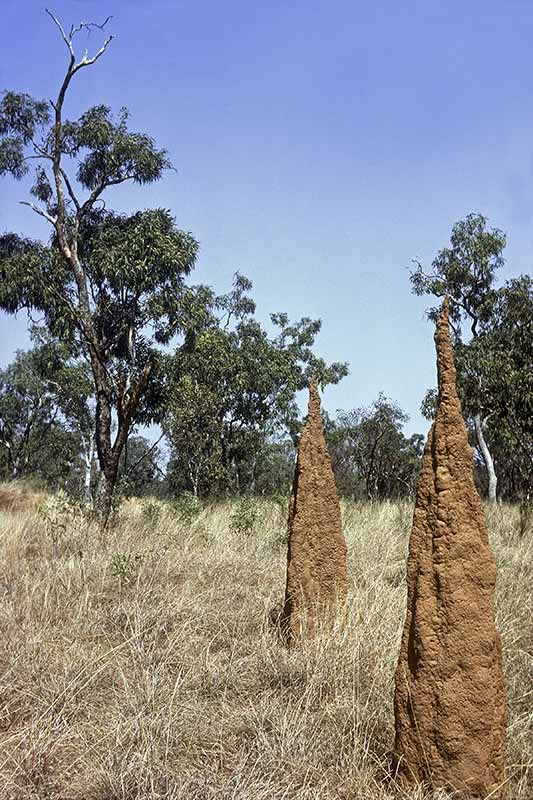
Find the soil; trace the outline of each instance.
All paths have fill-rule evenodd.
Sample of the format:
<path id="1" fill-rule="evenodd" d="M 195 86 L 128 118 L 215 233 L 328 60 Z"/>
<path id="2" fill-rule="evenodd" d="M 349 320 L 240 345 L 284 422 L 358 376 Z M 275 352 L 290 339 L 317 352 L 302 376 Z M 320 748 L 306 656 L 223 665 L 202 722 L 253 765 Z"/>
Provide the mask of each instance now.
<path id="1" fill-rule="evenodd" d="M 503 679 L 500 636 L 495 626 L 493 602 L 496 576 L 495 560 L 489 545 L 484 513 L 473 479 L 473 452 L 469 444 L 456 386 L 456 377 L 449 331 L 448 306 L 446 300 L 437 322 L 435 337 L 437 353 L 439 391 L 436 416 L 425 447 L 410 540 L 407 572 L 408 602 L 399 660 L 395 677 L 395 757 L 398 774 L 406 783 L 425 782 L 433 788 L 455 789 L 463 796 L 501 798 L 504 778 L 504 749 L 507 714 L 506 692 Z"/>
<path id="2" fill-rule="evenodd" d="M 288 553 L 285 601 L 281 621 L 288 643 L 293 644 L 306 635 L 314 635 L 318 621 L 325 621 L 339 600 L 345 597 L 347 586 L 347 549 L 341 526 L 341 514 L 332 467 L 325 440 L 320 408 L 320 400 L 316 382 L 312 380 L 309 391 L 308 417 L 301 437 L 289 510 L 288 529 Z"/>

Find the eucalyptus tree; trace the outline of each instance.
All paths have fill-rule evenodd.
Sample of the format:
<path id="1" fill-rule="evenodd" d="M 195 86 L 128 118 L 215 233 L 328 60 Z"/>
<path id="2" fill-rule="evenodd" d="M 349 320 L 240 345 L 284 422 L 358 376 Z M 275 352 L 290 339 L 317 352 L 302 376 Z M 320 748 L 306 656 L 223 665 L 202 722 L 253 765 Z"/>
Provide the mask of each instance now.
<path id="1" fill-rule="evenodd" d="M 72 121 L 66 116 L 65 105 L 74 77 L 100 60 L 114 37 L 105 33 L 109 18 L 101 25 L 83 22 L 67 31 L 51 12 L 47 12 L 58 30 L 67 51 L 67 65 L 55 98 L 47 102 L 24 93 L 6 92 L 0 104 L 0 173 L 21 179 L 33 168 L 32 200 L 22 202 L 50 225 L 51 237 L 47 244 L 8 232 L 0 237 L 0 307 L 11 313 L 24 309 L 40 312 L 52 336 L 77 347 L 90 366 L 95 396 L 96 446 L 101 473 L 98 507 L 104 523 L 108 519 L 120 459 L 133 423 L 153 417 L 153 406 L 142 401 L 161 383 L 159 346 L 184 330 L 196 308 L 197 293 L 183 282 L 194 266 L 198 245 L 191 235 L 178 229 L 169 211 L 160 208 L 125 216 L 107 209 L 105 198 L 109 188 L 129 183 L 144 185 L 159 180 L 171 164 L 166 150 L 158 148 L 150 136 L 129 130 L 128 111 L 122 108 L 116 117 L 106 105 L 94 105 Z M 75 43 L 80 31 L 100 30 L 105 41 L 93 55 L 76 56 Z"/>
<path id="2" fill-rule="evenodd" d="M 180 348 L 172 359 L 168 412 L 164 424 L 172 447 L 172 471 L 174 484 L 201 496 L 223 492 L 254 492 L 272 484 L 271 478 L 263 481 L 262 469 L 272 444 L 280 437 L 297 442 L 301 422 L 296 393 L 307 387 L 311 376 L 316 375 L 322 385 L 338 382 L 347 372 L 347 364 L 336 362 L 328 365 L 314 353 L 315 340 L 322 322 L 305 318 L 291 324 L 286 314 L 271 314 L 273 333 L 269 334 L 253 315 L 255 307 L 248 294 L 252 283 L 237 274 L 233 292 L 221 298 L 212 298 L 211 323 L 204 326 L 196 338 L 194 348 Z"/>
<path id="3" fill-rule="evenodd" d="M 79 474 L 79 457 L 86 445 L 86 437 L 91 437 L 93 422 L 90 401 L 92 386 L 84 364 L 73 360 L 66 347 L 47 342 L 41 343 L 27 351 L 19 351 L 12 362 L 0 372 L 0 451 L 4 465 L 4 477 L 16 478 L 35 476 L 48 482 L 53 479 L 65 479 L 73 472 Z"/>
<path id="4" fill-rule="evenodd" d="M 371 501 L 404 497 L 411 499 L 414 495 L 422 458 L 423 438 L 419 433 L 406 438 L 403 428 L 410 418 L 397 404 L 380 393 L 376 401 L 369 407 L 359 407 L 347 412 L 339 411 L 335 419 L 326 421 L 326 437 L 339 490 L 343 495 Z"/>
<path id="5" fill-rule="evenodd" d="M 490 329 L 498 296 L 498 291 L 495 284 L 497 271 L 504 265 L 503 252 L 507 237 L 498 229 L 487 229 L 487 220 L 482 214 L 469 214 L 465 219 L 453 225 L 449 246 L 440 250 L 432 263 L 432 272 L 425 273 L 420 262 L 411 273 L 412 291 L 418 295 L 431 294 L 437 297 L 449 297 L 450 318 L 454 334 L 454 348 L 460 382 L 468 374 L 468 381 L 463 381 L 463 390 L 461 394 L 463 409 L 473 420 L 477 442 L 488 476 L 488 494 L 491 501 L 496 501 L 497 485 L 497 475 L 486 435 L 486 424 L 493 412 L 490 395 L 487 391 L 485 361 L 490 355 L 486 340 L 482 335 Z M 465 340 L 462 328 L 465 322 L 469 328 L 470 340 Z M 439 309 L 431 308 L 428 316 L 434 320 Z"/>
<path id="6" fill-rule="evenodd" d="M 491 410 L 485 420 L 501 488 L 500 495 L 515 499 L 526 499 L 533 494 L 533 278 L 524 274 L 508 281 L 498 290 L 490 321 L 481 334 L 459 350 L 460 389 L 467 400 L 482 386 L 484 407 Z"/>

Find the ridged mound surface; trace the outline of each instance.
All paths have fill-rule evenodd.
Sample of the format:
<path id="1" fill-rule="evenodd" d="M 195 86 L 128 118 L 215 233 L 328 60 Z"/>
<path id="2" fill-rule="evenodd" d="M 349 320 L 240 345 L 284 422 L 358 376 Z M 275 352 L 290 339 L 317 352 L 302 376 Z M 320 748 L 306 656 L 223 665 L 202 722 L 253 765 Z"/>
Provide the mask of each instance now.
<path id="1" fill-rule="evenodd" d="M 436 417 L 428 436 L 418 486 L 407 568 L 408 602 L 399 660 L 395 677 L 395 714 L 396 730 L 395 753 L 399 775 L 408 782 L 425 782 L 434 787 L 452 788 L 469 797 L 503 797 L 504 745 L 507 716 L 506 696 L 502 671 L 500 635 L 495 627 L 493 601 L 496 575 L 495 560 L 489 545 L 483 510 L 473 479 L 473 457 L 456 387 L 456 377 L 449 331 L 448 307 L 446 300 L 437 322 L 435 337 L 437 353 L 439 391 Z"/>
<path id="2" fill-rule="evenodd" d="M 282 624 L 289 644 L 295 643 L 304 633 L 313 634 L 317 620 L 326 616 L 338 599 L 345 597 L 347 585 L 346 545 L 342 531 L 340 507 L 333 473 L 324 435 L 318 390 L 315 381 L 311 381 L 307 420 L 301 436 L 289 510 L 287 579 Z"/>

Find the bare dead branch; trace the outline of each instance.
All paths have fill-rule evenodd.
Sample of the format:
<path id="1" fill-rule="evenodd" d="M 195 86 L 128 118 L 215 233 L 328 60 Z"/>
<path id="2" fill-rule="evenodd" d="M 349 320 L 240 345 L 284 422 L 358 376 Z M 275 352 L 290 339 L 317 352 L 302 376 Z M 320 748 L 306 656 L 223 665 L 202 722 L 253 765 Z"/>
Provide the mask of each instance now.
<path id="1" fill-rule="evenodd" d="M 76 26 L 73 24 L 71 27 L 69 34 L 69 38 L 72 42 L 73 37 L 79 32 L 83 29 L 85 23 L 81 22 Z"/>
<path id="2" fill-rule="evenodd" d="M 86 50 L 82 59 L 72 70 L 72 74 L 73 74 L 83 67 L 92 65 L 104 54 L 106 50 L 110 43 L 115 37 L 113 34 L 107 37 L 99 51 L 91 58 L 87 58 L 88 52 Z"/>
<path id="3" fill-rule="evenodd" d="M 75 53 L 73 45 L 73 37 L 82 30 L 86 28 L 89 32 L 93 27 L 103 31 L 112 16 L 108 16 L 105 21 L 101 24 L 90 22 L 82 22 L 76 26 L 72 25 L 68 37 L 59 19 L 48 9 L 44 9 L 58 28 L 65 43 L 69 50 L 70 56 L 70 64 L 69 69 L 70 77 L 82 67 L 94 64 L 103 54 L 114 37 L 112 34 L 108 36 L 100 49 L 93 57 L 89 58 L 87 49 L 84 54 L 81 60 L 75 66 Z"/>
<path id="4" fill-rule="evenodd" d="M 67 37 L 67 36 L 60 22 L 57 18 L 49 9 L 45 8 L 45 12 L 49 15 L 58 28 L 64 41 L 68 48 L 71 56 L 71 63 L 74 63 L 75 59 L 75 56 L 71 40 L 73 36 Z"/>
<path id="5" fill-rule="evenodd" d="M 24 156 L 23 161 L 36 160 L 47 159 L 52 160 L 52 157 L 48 155 L 42 155 L 37 154 L 33 155 Z"/>
<path id="6" fill-rule="evenodd" d="M 89 36 L 92 28 L 96 28 L 103 31 L 108 22 L 114 17 L 110 14 L 102 24 L 91 22 L 80 22 L 79 25 L 71 27 L 70 35 L 70 39 L 72 39 L 74 35 L 84 29 L 84 28 L 88 30 Z"/>
<path id="7" fill-rule="evenodd" d="M 97 27 L 102 30 L 104 29 L 107 24 L 113 17 L 113 15 L 109 15 L 106 19 L 102 24 L 90 23 L 93 26 Z"/>
<path id="8" fill-rule="evenodd" d="M 53 217 L 41 208 L 35 204 L 31 202 L 27 201 L 20 201 L 20 204 L 30 207 L 35 213 L 41 216 L 47 220 L 52 226 L 56 226 L 57 219 Z"/>

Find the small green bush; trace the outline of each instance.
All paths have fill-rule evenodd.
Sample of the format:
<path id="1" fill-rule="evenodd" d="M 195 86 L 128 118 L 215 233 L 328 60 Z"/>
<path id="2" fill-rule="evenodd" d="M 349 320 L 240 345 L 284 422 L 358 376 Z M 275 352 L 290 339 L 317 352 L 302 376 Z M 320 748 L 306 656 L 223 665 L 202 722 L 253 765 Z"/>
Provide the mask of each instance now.
<path id="1" fill-rule="evenodd" d="M 253 533 L 257 522 L 258 516 L 256 505 L 252 497 L 244 497 L 239 501 L 230 518 L 230 528 L 236 534 L 249 536 Z"/>
<path id="2" fill-rule="evenodd" d="M 112 556 L 111 563 L 111 572 L 113 576 L 118 577 L 121 583 L 127 584 L 133 579 L 142 560 L 142 556 L 139 554 L 125 553 L 117 553 Z"/>
<path id="3" fill-rule="evenodd" d="M 141 509 L 143 518 L 149 523 L 155 525 L 160 521 L 162 513 L 162 505 L 156 501 L 152 500 L 146 500 L 142 502 Z"/>
<path id="4" fill-rule="evenodd" d="M 193 522 L 203 509 L 203 506 L 201 500 L 190 492 L 184 492 L 171 502 L 172 508 L 180 520 L 185 523 L 189 524 Z"/>
<path id="5" fill-rule="evenodd" d="M 74 537 L 86 523 L 86 517 L 81 504 L 68 496 L 62 489 L 48 497 L 38 510 L 38 514 L 44 525 L 45 532 L 56 546 L 70 537 Z"/>

